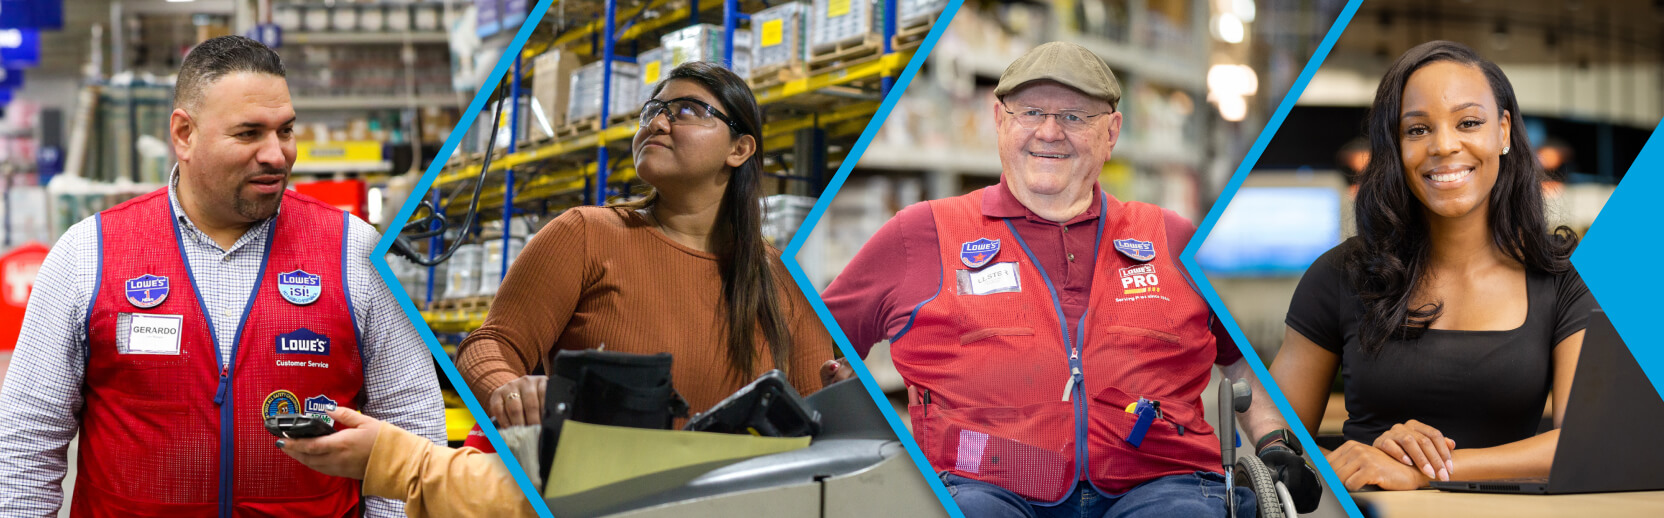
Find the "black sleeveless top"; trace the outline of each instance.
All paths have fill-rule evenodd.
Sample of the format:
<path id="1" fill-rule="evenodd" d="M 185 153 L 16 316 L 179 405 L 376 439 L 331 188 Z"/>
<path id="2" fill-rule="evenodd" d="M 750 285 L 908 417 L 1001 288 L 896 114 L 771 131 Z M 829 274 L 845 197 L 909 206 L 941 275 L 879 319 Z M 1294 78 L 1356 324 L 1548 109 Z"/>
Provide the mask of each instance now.
<path id="1" fill-rule="evenodd" d="M 1585 328 L 1590 313 L 1597 304 L 1575 269 L 1559 276 L 1527 270 L 1528 313 L 1524 324 L 1516 329 L 1492 331 L 1428 330 L 1416 340 L 1388 340 L 1375 355 L 1362 352 L 1357 331 L 1364 308 L 1344 271 L 1343 259 L 1346 248 L 1361 245 L 1354 237 L 1322 255 L 1304 274 L 1295 292 L 1285 323 L 1298 333 L 1339 356 L 1348 418 L 1343 429 L 1344 438 L 1368 444 L 1395 424 L 1417 419 L 1441 431 L 1461 448 L 1490 447 L 1532 437 L 1538 429 L 1553 380 L 1553 348 L 1565 338 Z"/>

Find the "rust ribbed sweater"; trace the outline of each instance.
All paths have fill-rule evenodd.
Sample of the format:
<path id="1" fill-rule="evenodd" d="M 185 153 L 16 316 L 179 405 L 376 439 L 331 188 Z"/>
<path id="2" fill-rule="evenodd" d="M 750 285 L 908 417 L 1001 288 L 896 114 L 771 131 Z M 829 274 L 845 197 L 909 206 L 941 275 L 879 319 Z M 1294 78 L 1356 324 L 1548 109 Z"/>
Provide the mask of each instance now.
<path id="1" fill-rule="evenodd" d="M 774 365 L 759 328 L 757 332 L 758 355 L 752 374 L 742 381 L 732 381 L 726 355 L 721 312 L 721 283 L 716 256 L 677 244 L 629 208 L 581 207 L 563 213 L 536 234 L 510 268 L 482 326 L 461 343 L 457 366 L 482 404 L 499 386 L 525 374 L 544 359 L 550 348 L 589 349 L 604 343 L 607 350 L 640 354 L 673 353 L 673 383 L 695 412 L 704 411 Z M 821 388 L 819 366 L 832 358 L 832 340 L 778 258 L 778 250 L 769 249 L 773 277 L 793 344 L 787 377 L 804 396 Z"/>

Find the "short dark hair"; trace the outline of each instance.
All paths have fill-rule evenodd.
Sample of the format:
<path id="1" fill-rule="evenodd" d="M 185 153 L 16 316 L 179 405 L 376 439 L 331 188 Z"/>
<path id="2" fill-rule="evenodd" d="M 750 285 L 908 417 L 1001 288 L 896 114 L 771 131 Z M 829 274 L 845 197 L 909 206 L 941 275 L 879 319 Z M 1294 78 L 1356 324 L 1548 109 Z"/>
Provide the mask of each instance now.
<path id="1" fill-rule="evenodd" d="M 243 36 L 229 35 L 209 39 L 199 44 L 188 53 L 179 71 L 173 101 L 176 108 L 192 108 L 199 103 L 207 87 L 227 74 L 239 72 L 257 72 L 286 78 L 286 72 L 281 59 L 275 51 L 258 41 Z"/>

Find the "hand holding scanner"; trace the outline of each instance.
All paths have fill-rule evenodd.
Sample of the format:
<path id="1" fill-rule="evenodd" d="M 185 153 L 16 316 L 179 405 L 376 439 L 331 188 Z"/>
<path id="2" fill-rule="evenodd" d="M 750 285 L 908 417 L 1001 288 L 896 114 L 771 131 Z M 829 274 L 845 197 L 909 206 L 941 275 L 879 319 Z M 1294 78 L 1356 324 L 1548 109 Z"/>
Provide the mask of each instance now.
<path id="1" fill-rule="evenodd" d="M 265 419 L 265 426 L 269 433 L 277 437 L 299 439 L 321 437 L 335 432 L 333 425 L 326 416 L 314 414 L 299 414 L 286 413 L 270 416 Z"/>

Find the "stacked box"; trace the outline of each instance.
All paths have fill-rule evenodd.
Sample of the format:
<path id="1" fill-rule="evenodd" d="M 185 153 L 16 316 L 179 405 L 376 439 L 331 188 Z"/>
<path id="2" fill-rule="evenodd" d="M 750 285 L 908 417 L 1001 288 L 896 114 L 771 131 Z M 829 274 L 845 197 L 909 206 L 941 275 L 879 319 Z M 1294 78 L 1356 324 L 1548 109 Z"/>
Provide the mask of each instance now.
<path id="1" fill-rule="evenodd" d="M 794 68 L 800 65 L 806 57 L 805 21 L 808 5 L 798 2 L 790 2 L 760 11 L 752 15 L 751 20 L 754 35 L 752 42 L 754 52 L 753 66 L 759 70 L 778 68 Z"/>
<path id="2" fill-rule="evenodd" d="M 752 47 L 750 32 L 736 29 L 733 56 L 733 63 L 723 63 L 723 56 L 725 41 L 724 27 L 712 24 L 701 24 L 682 29 L 665 35 L 660 39 L 662 47 L 669 54 L 662 74 L 668 74 L 669 70 L 686 63 L 696 61 L 707 61 L 721 64 L 743 78 L 749 77 L 751 67 Z"/>
<path id="3" fill-rule="evenodd" d="M 448 261 L 444 263 L 447 278 L 446 287 L 441 298 L 454 299 L 476 296 L 478 293 L 481 264 L 484 251 L 482 245 L 469 243 L 459 246 Z"/>
<path id="4" fill-rule="evenodd" d="M 744 29 L 736 29 L 735 34 L 732 61 L 727 66 L 741 78 L 750 78 L 753 69 L 754 57 L 753 35 L 751 31 Z"/>
<path id="5" fill-rule="evenodd" d="M 882 9 L 878 9 L 871 0 L 814 0 L 808 19 L 809 39 L 809 49 L 813 52 L 821 51 L 849 40 L 862 38 L 875 32 L 882 24 Z"/>
<path id="6" fill-rule="evenodd" d="M 670 64 L 670 53 L 668 49 L 661 47 L 643 52 L 637 56 L 637 63 L 641 68 L 641 80 L 640 86 L 643 102 L 651 96 L 658 83 L 667 76 L 673 67 Z"/>
<path id="7" fill-rule="evenodd" d="M 947 0 L 900 0 L 898 7 L 898 28 L 910 27 L 928 22 L 930 17 L 940 12 L 945 6 Z"/>
<path id="8" fill-rule="evenodd" d="M 711 24 L 699 24 L 669 33 L 661 37 L 661 46 L 670 53 L 669 64 L 671 68 L 693 61 L 721 62 L 724 44 L 724 32 L 723 27 Z"/>
<path id="9" fill-rule="evenodd" d="M 598 116 L 601 105 L 601 77 L 605 61 L 598 61 L 578 68 L 571 76 L 567 120 L 570 122 Z M 640 66 L 634 63 L 612 62 L 611 92 L 609 115 L 615 115 L 639 111 L 641 103 L 645 101 L 640 95 Z"/>
<path id="10" fill-rule="evenodd" d="M 532 91 L 533 97 L 553 128 L 565 125 L 570 92 L 571 76 L 581 63 L 577 55 L 569 51 L 554 49 L 535 57 L 533 65 L 534 69 Z"/>

